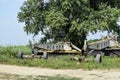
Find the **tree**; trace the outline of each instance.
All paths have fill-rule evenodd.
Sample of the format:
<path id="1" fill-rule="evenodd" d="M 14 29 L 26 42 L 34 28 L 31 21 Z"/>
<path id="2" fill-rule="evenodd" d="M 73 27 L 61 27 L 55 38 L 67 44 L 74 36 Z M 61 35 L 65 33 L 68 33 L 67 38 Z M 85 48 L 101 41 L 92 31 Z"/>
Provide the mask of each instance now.
<path id="1" fill-rule="evenodd" d="M 107 5 L 112 7 L 116 7 L 120 8 L 120 0 L 90 0 L 90 4 L 91 8 L 94 8 L 94 10 L 98 10 L 98 6 L 99 8 L 98 4 L 102 3 L 106 3 Z"/>
<path id="2" fill-rule="evenodd" d="M 47 2 L 42 1 L 44 0 L 26 0 L 21 8 L 21 10 L 18 14 L 18 18 L 20 22 L 25 22 L 25 25 L 24 30 L 28 33 L 36 35 L 41 31 L 43 35 L 45 35 L 46 36 L 42 39 L 40 40 L 45 41 L 52 39 L 54 42 L 66 40 L 64 41 L 70 41 L 80 48 L 82 48 L 83 45 L 87 35 L 90 32 L 96 33 L 98 30 L 102 31 L 106 31 L 106 30 L 110 32 L 113 30 L 115 31 L 117 29 L 118 31 L 118 28 L 116 22 L 120 14 L 120 10 L 112 4 L 113 5 L 109 4 L 109 1 L 105 0 L 107 2 L 104 2 L 104 0 L 97 0 L 95 3 L 95 0 L 50 0 Z"/>
<path id="3" fill-rule="evenodd" d="M 42 33 L 45 27 L 45 13 L 44 15 L 45 11 L 44 0 L 28 0 L 24 2 L 22 7 L 19 9 L 21 10 L 18 14 L 19 23 L 20 22 L 24 22 L 25 23 L 24 30 L 25 32 L 26 30 L 27 34 L 32 34 L 36 35 L 40 32 L 38 31 L 42 31 Z"/>

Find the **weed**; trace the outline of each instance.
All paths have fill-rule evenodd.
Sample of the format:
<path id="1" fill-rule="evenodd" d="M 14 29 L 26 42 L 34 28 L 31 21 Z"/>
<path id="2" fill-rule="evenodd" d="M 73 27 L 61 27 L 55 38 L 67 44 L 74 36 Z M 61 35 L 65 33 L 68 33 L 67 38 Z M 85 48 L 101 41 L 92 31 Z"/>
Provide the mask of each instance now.
<path id="1" fill-rule="evenodd" d="M 20 65 L 24 66 L 37 67 L 50 68 L 59 69 L 63 68 L 61 69 L 80 69 L 78 68 L 86 69 L 90 69 L 88 70 L 95 69 L 113 69 L 120 68 L 120 58 L 103 57 L 102 61 L 103 62 L 99 64 L 94 62 L 93 61 L 94 57 L 87 57 L 92 60 L 88 62 L 83 62 L 79 64 L 78 65 L 76 61 L 71 61 L 70 59 L 71 55 L 63 55 L 54 57 L 54 56 L 49 57 L 48 60 L 41 59 L 37 58 L 31 59 L 18 59 L 16 56 L 19 50 L 23 51 L 24 54 L 29 54 L 31 53 L 31 49 L 29 47 L 25 46 L 9 46 L 7 47 L 0 47 L 0 63 L 5 64 L 19 65 L 22 66 Z"/>

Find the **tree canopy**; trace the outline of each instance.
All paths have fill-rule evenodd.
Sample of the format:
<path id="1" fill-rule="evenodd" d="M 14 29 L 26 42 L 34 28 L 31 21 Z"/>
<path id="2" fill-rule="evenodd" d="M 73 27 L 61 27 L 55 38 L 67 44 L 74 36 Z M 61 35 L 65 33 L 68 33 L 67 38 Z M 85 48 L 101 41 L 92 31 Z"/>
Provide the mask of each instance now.
<path id="1" fill-rule="evenodd" d="M 28 34 L 32 34 L 36 35 L 40 32 L 42 32 L 42 34 L 46 36 L 41 39 L 42 42 L 46 42 L 47 40 L 51 40 L 55 42 L 60 41 L 70 41 L 80 48 L 82 48 L 83 45 L 87 35 L 90 32 L 94 33 L 98 31 L 110 31 L 108 32 L 114 31 L 118 31 L 119 28 L 118 27 L 116 23 L 120 14 L 120 5 L 119 7 L 120 1 L 118 0 L 50 0 L 46 1 L 42 0 L 28 0 L 24 2 L 20 9 L 20 11 L 18 14 L 19 23 L 20 22 L 24 22 L 25 24 L 24 29 L 27 33 Z"/>

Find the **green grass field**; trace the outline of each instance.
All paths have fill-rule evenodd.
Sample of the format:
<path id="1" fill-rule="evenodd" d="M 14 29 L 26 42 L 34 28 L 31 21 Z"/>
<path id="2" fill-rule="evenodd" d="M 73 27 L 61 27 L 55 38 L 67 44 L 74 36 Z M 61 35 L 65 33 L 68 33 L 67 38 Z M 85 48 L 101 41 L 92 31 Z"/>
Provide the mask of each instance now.
<path id="1" fill-rule="evenodd" d="M 95 69 L 120 69 L 120 58 L 116 57 L 115 58 L 109 57 L 107 57 L 103 56 L 102 63 L 99 64 L 92 61 L 95 58 L 91 57 L 88 57 L 88 59 L 92 60 L 88 62 L 83 62 L 79 64 L 78 65 L 76 61 L 71 61 L 70 59 L 71 55 L 55 56 L 57 57 L 52 56 L 47 59 L 49 60 L 40 59 L 36 58 L 32 59 L 18 59 L 17 56 L 16 56 L 19 50 L 24 52 L 24 54 L 29 54 L 31 53 L 31 49 L 29 47 L 23 46 L 9 46 L 7 47 L 0 47 L 0 62 L 1 64 L 5 64 L 18 65 L 23 66 L 38 67 L 48 68 L 59 69 L 81 69 L 79 68 L 86 69 L 90 69 L 88 70 Z"/>

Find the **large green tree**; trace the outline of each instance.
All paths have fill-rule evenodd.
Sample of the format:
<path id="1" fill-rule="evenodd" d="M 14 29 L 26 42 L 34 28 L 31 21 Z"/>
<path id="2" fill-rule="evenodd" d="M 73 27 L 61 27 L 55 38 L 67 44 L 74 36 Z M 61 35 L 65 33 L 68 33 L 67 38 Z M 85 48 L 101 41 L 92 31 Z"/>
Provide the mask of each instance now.
<path id="1" fill-rule="evenodd" d="M 90 32 L 94 33 L 98 31 L 108 31 L 110 32 L 114 30 L 115 31 L 117 30 L 118 32 L 118 27 L 116 23 L 120 14 L 119 5 L 118 5 L 120 1 L 118 0 L 113 1 L 113 0 L 72 0 L 49 0 L 46 2 L 43 0 L 28 0 L 24 2 L 20 9 L 21 10 L 18 14 L 18 18 L 20 22 L 24 22 L 25 24 L 24 29 L 28 34 L 32 34 L 36 35 L 41 31 L 44 36 L 45 34 L 45 37 L 40 40 L 43 42 L 44 42 L 48 40 L 57 41 L 61 41 L 65 40 L 66 41 L 70 41 L 80 48 L 82 48 L 83 45 L 87 35 Z M 117 1 L 119 2 L 116 2 Z"/>
<path id="2" fill-rule="evenodd" d="M 45 11 L 44 0 L 27 0 L 26 2 L 25 0 L 21 8 L 19 9 L 21 10 L 18 14 L 19 23 L 20 22 L 24 22 L 25 23 L 24 30 L 25 32 L 26 30 L 27 34 L 32 34 L 36 35 L 40 32 L 38 31 L 42 31 L 42 33 L 45 27 Z"/>

